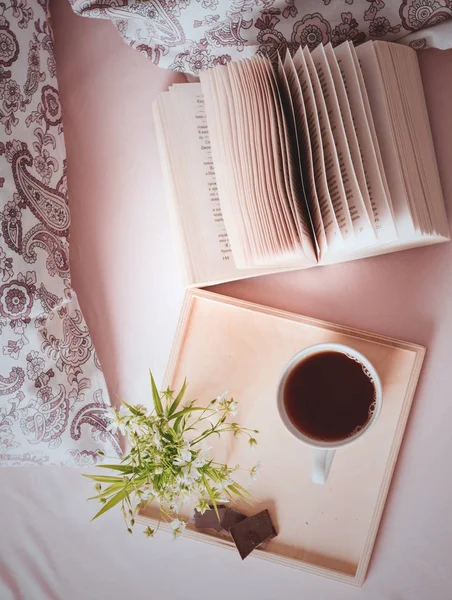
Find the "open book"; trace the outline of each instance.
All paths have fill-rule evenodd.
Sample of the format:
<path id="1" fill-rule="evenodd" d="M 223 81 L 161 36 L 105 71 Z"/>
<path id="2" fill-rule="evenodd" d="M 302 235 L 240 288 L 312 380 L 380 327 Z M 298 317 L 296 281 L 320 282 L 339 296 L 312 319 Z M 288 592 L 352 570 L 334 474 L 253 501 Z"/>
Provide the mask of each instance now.
<path id="1" fill-rule="evenodd" d="M 356 48 L 348 41 L 335 48 L 320 45 L 310 53 L 306 47 L 280 58 L 276 67 L 260 56 L 211 68 L 200 75 L 200 83 L 176 84 L 157 98 L 154 108 L 159 144 L 167 177 L 188 284 L 198 286 L 272 272 L 335 263 L 447 240 L 449 232 L 416 53 L 410 47 L 384 42 L 368 42 Z"/>

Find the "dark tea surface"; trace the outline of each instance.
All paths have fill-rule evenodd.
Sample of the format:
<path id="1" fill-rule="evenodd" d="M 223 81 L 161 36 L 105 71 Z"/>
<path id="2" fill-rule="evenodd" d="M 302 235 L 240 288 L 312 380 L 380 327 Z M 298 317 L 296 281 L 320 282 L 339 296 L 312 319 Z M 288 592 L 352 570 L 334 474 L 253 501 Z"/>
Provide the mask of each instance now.
<path id="1" fill-rule="evenodd" d="M 294 426 L 303 434 L 313 439 L 330 442 L 346 439 L 365 426 L 372 416 L 375 405 L 375 388 L 369 376 L 363 371 L 363 365 L 340 352 L 326 351 L 309 357 L 293 368 L 286 381 L 284 392 L 284 404 L 287 415 Z"/>

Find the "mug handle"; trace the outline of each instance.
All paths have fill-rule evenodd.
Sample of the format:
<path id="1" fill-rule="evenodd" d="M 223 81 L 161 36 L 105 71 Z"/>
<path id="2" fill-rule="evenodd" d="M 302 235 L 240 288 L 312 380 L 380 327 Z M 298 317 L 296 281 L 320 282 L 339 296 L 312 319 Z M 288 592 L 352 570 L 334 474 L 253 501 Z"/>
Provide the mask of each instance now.
<path id="1" fill-rule="evenodd" d="M 335 453 L 335 450 L 323 449 L 315 449 L 313 456 L 312 481 L 317 484 L 324 484 L 327 480 L 330 470 Z"/>

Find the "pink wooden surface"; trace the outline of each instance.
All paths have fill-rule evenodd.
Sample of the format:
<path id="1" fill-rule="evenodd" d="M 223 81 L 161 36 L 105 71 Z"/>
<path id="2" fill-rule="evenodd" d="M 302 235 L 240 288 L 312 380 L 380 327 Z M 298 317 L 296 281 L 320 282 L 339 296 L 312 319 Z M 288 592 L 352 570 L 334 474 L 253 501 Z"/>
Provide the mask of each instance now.
<path id="1" fill-rule="evenodd" d="M 367 599 L 448 600 L 452 586 L 452 539 L 450 458 L 452 454 L 451 358 L 452 354 L 452 243 L 337 266 L 223 285 L 219 292 L 425 345 L 429 349 L 365 586 L 361 590 L 252 559 L 242 564 L 233 553 L 215 553 L 212 548 L 186 539 L 174 544 L 165 535 L 151 542 L 142 536 L 127 536 L 118 512 L 89 525 L 94 507 L 84 501 L 92 487 L 71 469 L 17 470 L 0 473 L 0 510 L 7 515 L 2 532 L 2 572 L 0 597 L 42 598 L 151 597 L 178 600 L 213 598 L 343 600 L 357 597 Z M 72 277 L 103 365 L 110 391 L 137 403 L 148 397 L 147 366 L 162 376 L 182 296 L 151 119 L 151 99 L 176 76 L 160 71 L 123 44 L 113 27 L 107 22 L 75 18 L 64 0 L 54 1 L 54 16 L 58 69 L 68 151 L 72 217 Z M 446 200 L 452 216 L 452 52 L 430 51 L 421 52 L 421 61 Z"/>

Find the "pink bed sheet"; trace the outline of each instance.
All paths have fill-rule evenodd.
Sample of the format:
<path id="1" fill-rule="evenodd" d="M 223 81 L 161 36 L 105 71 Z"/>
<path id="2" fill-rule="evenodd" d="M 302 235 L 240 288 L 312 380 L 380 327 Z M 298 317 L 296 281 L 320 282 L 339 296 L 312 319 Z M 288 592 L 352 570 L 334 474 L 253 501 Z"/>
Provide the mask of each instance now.
<path id="1" fill-rule="evenodd" d="M 173 542 L 163 534 L 151 541 L 140 534 L 126 535 L 119 512 L 89 524 L 94 507 L 85 501 L 92 488 L 77 471 L 67 468 L 0 470 L 0 598 L 86 600 L 93 598 L 243 599 L 303 598 L 329 600 L 431 599 L 448 600 L 452 586 L 452 539 L 450 458 L 452 454 L 450 361 L 452 354 L 452 243 L 337 266 L 221 285 L 219 292 L 427 345 L 428 354 L 365 586 L 359 590 L 249 558 L 243 565 L 237 555 L 187 540 Z M 56 1 L 54 10 L 59 81 L 64 110 L 72 211 L 72 278 L 100 357 L 112 397 L 119 394 L 131 401 L 141 402 L 148 397 L 148 366 L 162 376 L 183 293 L 179 275 L 179 265 L 170 227 L 152 121 L 151 100 L 176 77 L 158 69 L 122 43 L 111 23 L 78 19 L 64 2 Z M 452 112 L 452 53 L 427 50 L 420 56 L 445 195 L 452 215 Z"/>

